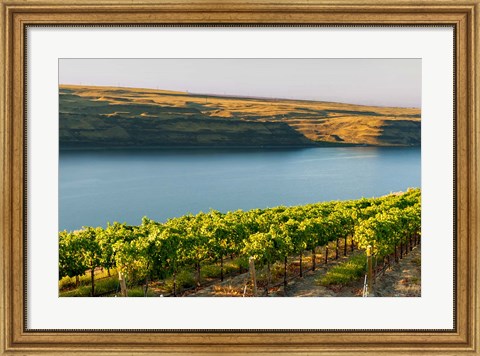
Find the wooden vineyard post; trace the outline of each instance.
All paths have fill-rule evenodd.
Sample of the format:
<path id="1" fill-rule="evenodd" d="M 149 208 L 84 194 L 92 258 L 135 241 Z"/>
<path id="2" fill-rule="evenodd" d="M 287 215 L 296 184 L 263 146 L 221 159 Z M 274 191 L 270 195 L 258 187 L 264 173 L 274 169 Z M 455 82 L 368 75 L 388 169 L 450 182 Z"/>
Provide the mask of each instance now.
<path id="1" fill-rule="evenodd" d="M 315 271 L 316 265 L 316 255 L 315 246 L 312 250 L 312 271 Z"/>
<path id="2" fill-rule="evenodd" d="M 121 291 L 121 296 L 123 297 L 127 297 L 127 291 L 125 279 L 123 274 L 120 270 L 118 274 L 118 275 Z"/>
<path id="3" fill-rule="evenodd" d="M 339 256 L 339 240 L 337 237 L 336 242 L 336 247 L 335 260 L 337 260 Z"/>
<path id="4" fill-rule="evenodd" d="M 145 280 L 144 291 L 144 297 L 147 297 L 148 295 L 149 279 L 148 275 Z"/>
<path id="5" fill-rule="evenodd" d="M 303 267 L 302 263 L 303 253 L 302 251 L 300 254 L 300 277 L 303 277 Z"/>
<path id="6" fill-rule="evenodd" d="M 195 265 L 195 271 L 196 287 L 200 287 L 201 285 L 201 269 L 200 262 L 197 262 Z"/>
<path id="7" fill-rule="evenodd" d="M 344 256 L 347 256 L 347 245 L 348 235 L 346 235 L 344 241 Z"/>
<path id="8" fill-rule="evenodd" d="M 256 278 L 255 269 L 254 258 L 250 256 L 249 260 L 250 274 L 252 282 L 253 290 L 253 296 L 256 297 L 257 295 L 257 289 Z"/>
<path id="9" fill-rule="evenodd" d="M 370 244 L 367 248 L 366 252 L 367 256 L 367 277 L 368 295 L 372 297 L 373 289 L 373 279 L 372 268 L 373 270 L 372 261 L 372 247 Z"/>
<path id="10" fill-rule="evenodd" d="M 329 263 L 328 262 L 328 244 L 325 248 L 325 264 Z"/>

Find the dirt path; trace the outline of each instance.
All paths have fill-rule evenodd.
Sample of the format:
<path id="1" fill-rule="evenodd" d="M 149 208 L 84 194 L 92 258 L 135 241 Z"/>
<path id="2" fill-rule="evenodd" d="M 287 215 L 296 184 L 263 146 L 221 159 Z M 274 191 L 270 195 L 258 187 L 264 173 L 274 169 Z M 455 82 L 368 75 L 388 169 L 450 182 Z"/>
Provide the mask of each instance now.
<path id="1" fill-rule="evenodd" d="M 374 288 L 375 296 L 380 297 L 421 297 L 421 246 L 417 246 L 399 263 L 386 272 L 384 276 L 380 276 Z"/>
<path id="2" fill-rule="evenodd" d="M 374 287 L 374 295 L 377 297 L 421 297 L 421 247 L 417 246 L 397 264 L 395 264 L 385 271 L 385 274 L 379 276 L 376 280 Z M 287 296 L 302 297 L 327 297 L 331 296 L 336 297 L 355 297 L 362 296 L 363 284 L 363 279 L 349 285 L 341 287 L 339 286 L 324 287 L 316 285 L 315 280 L 319 277 L 320 273 L 310 273 L 306 278 L 294 280 L 287 288 Z"/>
<path id="3" fill-rule="evenodd" d="M 406 256 L 399 263 L 392 266 L 376 279 L 376 283 L 374 287 L 374 294 L 378 297 L 421 297 L 421 249 L 418 245 Z M 327 266 L 319 265 L 316 271 L 307 271 L 302 278 L 296 278 L 289 281 L 286 292 L 287 297 L 362 297 L 363 279 L 355 282 L 347 286 L 336 286 L 324 287 L 317 284 L 316 280 L 324 274 L 330 268 L 334 265 L 345 261 L 348 257 L 343 257 L 332 261 Z M 244 293 L 248 296 L 251 291 L 249 285 L 249 274 L 245 273 L 214 285 L 185 295 L 191 297 L 216 297 L 233 296 L 242 297 Z M 269 296 L 285 296 L 283 286 L 281 286 L 269 292 Z M 258 294 L 262 294 L 263 289 L 260 289 Z"/>

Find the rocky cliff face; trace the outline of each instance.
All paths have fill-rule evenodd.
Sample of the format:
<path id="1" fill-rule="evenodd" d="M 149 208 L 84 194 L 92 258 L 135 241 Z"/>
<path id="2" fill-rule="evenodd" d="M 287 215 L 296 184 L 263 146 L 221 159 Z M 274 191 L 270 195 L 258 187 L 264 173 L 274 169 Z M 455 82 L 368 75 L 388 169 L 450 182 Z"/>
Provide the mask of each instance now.
<path id="1" fill-rule="evenodd" d="M 99 148 L 142 147 L 238 146 L 242 147 L 332 145 L 360 144 L 390 146 L 408 146 L 420 144 L 420 112 L 416 109 L 363 107 L 345 104 L 302 101 L 206 96 L 155 90 L 101 87 L 60 86 L 60 148 Z"/>

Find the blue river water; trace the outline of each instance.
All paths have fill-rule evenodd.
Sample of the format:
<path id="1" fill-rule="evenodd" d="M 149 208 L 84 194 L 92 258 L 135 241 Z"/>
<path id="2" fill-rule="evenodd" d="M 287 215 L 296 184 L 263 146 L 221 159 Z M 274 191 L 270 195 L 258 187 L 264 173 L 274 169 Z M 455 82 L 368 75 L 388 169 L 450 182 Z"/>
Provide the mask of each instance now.
<path id="1" fill-rule="evenodd" d="M 328 148 L 242 149 L 194 149 L 61 151 L 59 163 L 59 230 L 73 230 L 86 226 L 106 226 L 107 222 L 115 221 L 139 224 L 143 216 L 160 221 L 190 213 L 196 213 L 213 209 L 224 212 L 233 210 L 298 205 L 323 201 L 379 196 L 413 187 L 421 187 L 421 148 L 332 147 Z"/>

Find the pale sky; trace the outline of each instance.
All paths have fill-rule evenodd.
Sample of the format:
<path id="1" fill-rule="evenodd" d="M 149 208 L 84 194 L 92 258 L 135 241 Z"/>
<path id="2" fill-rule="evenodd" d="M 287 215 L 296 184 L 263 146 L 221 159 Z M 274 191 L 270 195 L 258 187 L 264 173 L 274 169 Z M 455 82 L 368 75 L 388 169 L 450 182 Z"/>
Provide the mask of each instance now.
<path id="1" fill-rule="evenodd" d="M 202 94 L 219 94 L 328 101 L 367 105 L 409 107 L 421 107 L 421 59 L 59 59 L 59 84 L 71 84 L 149 88 L 171 90 Z"/>

